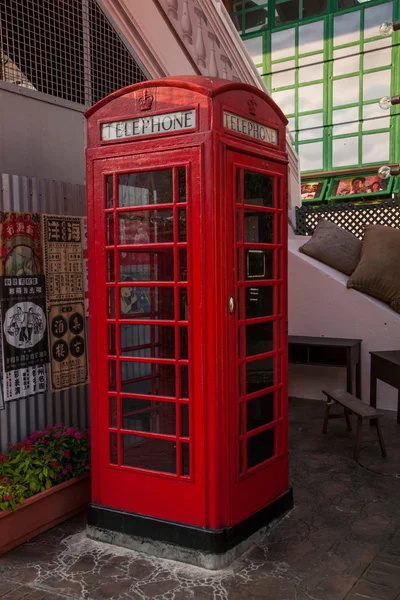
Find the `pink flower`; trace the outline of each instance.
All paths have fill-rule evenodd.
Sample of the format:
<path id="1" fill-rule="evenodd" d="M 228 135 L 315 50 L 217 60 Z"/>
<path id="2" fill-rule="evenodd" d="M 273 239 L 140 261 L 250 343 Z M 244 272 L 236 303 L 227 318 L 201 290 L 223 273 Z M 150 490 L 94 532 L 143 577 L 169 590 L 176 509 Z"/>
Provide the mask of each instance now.
<path id="1" fill-rule="evenodd" d="M 86 461 L 82 461 L 81 466 L 85 466 L 86 465 Z"/>
<path id="2" fill-rule="evenodd" d="M 0 463 L 5 462 L 9 459 L 6 456 L 2 455 L 0 455 Z"/>
<path id="3" fill-rule="evenodd" d="M 74 436 L 77 439 L 83 439 L 84 436 L 79 431 L 75 433 Z"/>
<path id="4" fill-rule="evenodd" d="M 72 471 L 72 465 L 68 464 L 66 467 L 66 469 L 69 469 L 67 470 Z"/>
<path id="5" fill-rule="evenodd" d="M 71 454 L 70 450 L 67 449 L 63 451 L 63 457 L 69 459 Z"/>
<path id="6" fill-rule="evenodd" d="M 67 436 L 71 436 L 74 435 L 75 431 L 75 429 L 71 427 L 67 429 L 66 429 L 65 433 Z"/>
<path id="7" fill-rule="evenodd" d="M 13 499 L 13 496 L 11 495 L 7 495 L 3 497 L 3 501 L 9 501 Z"/>
<path id="8" fill-rule="evenodd" d="M 62 472 L 63 475 L 68 475 L 68 470 L 67 469 L 63 469 Z"/>
<path id="9" fill-rule="evenodd" d="M 63 435 L 59 432 L 58 432 L 56 433 L 55 434 L 55 438 L 61 438 L 62 436 Z"/>
<path id="10" fill-rule="evenodd" d="M 25 443 L 24 441 L 25 446 L 31 446 L 33 444 L 33 440 L 31 438 L 27 438 L 29 439 L 25 440 Z"/>
<path id="11" fill-rule="evenodd" d="M 58 462 L 53 462 L 49 464 L 52 466 L 50 467 L 56 468 L 60 467 L 60 463 Z"/>

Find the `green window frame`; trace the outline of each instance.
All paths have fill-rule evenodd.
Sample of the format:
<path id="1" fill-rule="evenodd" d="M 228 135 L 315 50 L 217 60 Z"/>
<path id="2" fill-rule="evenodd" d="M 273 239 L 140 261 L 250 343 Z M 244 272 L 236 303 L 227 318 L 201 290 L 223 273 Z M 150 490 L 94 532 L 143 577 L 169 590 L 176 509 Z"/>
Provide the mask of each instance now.
<path id="1" fill-rule="evenodd" d="M 400 144 L 395 144 L 400 137 L 400 119 L 394 118 L 400 114 L 400 105 L 394 106 L 387 113 L 380 109 L 380 114 L 371 117 L 381 97 L 366 97 L 365 93 L 370 81 L 386 78 L 385 72 L 389 72 L 391 82 L 390 95 L 400 94 L 400 71 L 392 66 L 400 62 L 400 33 L 395 31 L 391 44 L 391 63 L 374 67 L 369 58 L 375 43 L 381 43 L 383 39 L 378 32 L 379 23 L 377 23 L 377 35 L 365 30 L 365 10 L 371 7 L 393 3 L 393 20 L 400 18 L 400 2 L 396 0 L 372 0 L 363 4 L 343 9 L 338 8 L 338 0 L 328 0 L 329 12 L 314 17 L 282 24 L 276 27 L 274 23 L 275 7 L 284 0 L 270 0 L 270 2 L 240 12 L 244 13 L 268 7 L 269 17 L 267 25 L 256 32 L 243 33 L 242 38 L 252 54 L 257 55 L 256 66 L 267 87 L 281 104 L 280 98 L 293 94 L 293 106 L 286 110 L 282 107 L 290 122 L 296 151 L 304 154 L 306 149 L 321 155 L 317 168 L 301 170 L 305 173 L 351 169 L 387 162 L 400 162 Z M 359 13 L 360 17 L 359 38 L 343 44 L 334 42 L 334 17 Z M 303 53 L 299 39 L 303 26 L 322 22 L 323 32 L 323 43 L 321 48 Z M 293 53 L 279 58 L 271 57 L 274 35 L 293 30 L 295 38 Z M 323 103 L 316 109 L 304 110 L 299 99 L 308 92 L 302 89 L 313 85 L 323 87 Z M 334 91 L 342 82 L 344 86 L 356 81 L 358 88 L 358 96 L 354 101 L 335 105 Z M 340 54 L 359 54 L 359 70 L 342 73 L 336 72 L 334 65 L 339 63 L 338 56 Z M 340 153 L 340 146 L 352 143 L 358 147 L 355 160 L 352 164 L 335 164 Z M 385 136 L 389 137 L 389 156 L 375 162 L 370 159 L 374 142 L 379 140 L 386 142 Z M 341 110 L 353 112 L 353 128 L 347 132 L 339 118 Z M 317 61 L 314 79 L 304 80 L 301 69 L 305 70 L 307 61 L 313 62 L 313 56 Z M 294 73 L 288 85 L 273 85 L 279 70 Z M 248 6 L 248 0 L 242 0 L 242 6 Z M 349 57 L 342 56 L 342 63 Z M 302 0 L 298 3 L 301 11 Z M 306 122 L 312 124 L 304 128 Z"/>

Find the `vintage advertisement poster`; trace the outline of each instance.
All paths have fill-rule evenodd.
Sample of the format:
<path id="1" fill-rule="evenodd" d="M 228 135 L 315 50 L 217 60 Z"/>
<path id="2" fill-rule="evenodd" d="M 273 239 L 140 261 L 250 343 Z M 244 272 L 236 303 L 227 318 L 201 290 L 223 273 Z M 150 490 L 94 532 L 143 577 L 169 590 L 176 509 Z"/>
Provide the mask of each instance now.
<path id="1" fill-rule="evenodd" d="M 84 384 L 88 382 L 87 354 L 86 346 L 84 301 L 76 303 L 65 303 L 61 305 L 53 305 L 48 308 L 51 356 L 51 384 L 54 391 Z"/>
<path id="2" fill-rule="evenodd" d="M 45 278 L 43 268 L 40 215 L 36 214 L 8 212 L 0 212 L 0 243 L 1 247 L 0 276 L 3 384 L 5 402 L 46 390 L 45 364 L 49 361 L 45 297 Z"/>
<path id="3" fill-rule="evenodd" d="M 80 217 L 44 215 L 44 247 L 45 253 L 46 293 L 48 304 L 84 301 L 82 244 L 81 225 Z"/>

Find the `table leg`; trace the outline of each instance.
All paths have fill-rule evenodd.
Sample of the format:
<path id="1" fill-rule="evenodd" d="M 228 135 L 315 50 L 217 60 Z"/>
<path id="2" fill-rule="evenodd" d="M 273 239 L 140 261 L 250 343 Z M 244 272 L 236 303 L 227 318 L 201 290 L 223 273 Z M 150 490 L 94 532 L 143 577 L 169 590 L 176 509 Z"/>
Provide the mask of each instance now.
<path id="1" fill-rule="evenodd" d="M 334 402 L 328 399 L 326 403 L 324 420 L 323 427 L 323 434 L 325 434 L 327 433 L 327 429 L 329 417 L 330 409 Z"/>
<path id="2" fill-rule="evenodd" d="M 398 398 L 397 415 L 397 423 L 400 424 L 400 389 L 398 392 Z"/>
<path id="3" fill-rule="evenodd" d="M 346 408 L 344 408 L 344 412 L 348 431 L 352 431 L 352 428 L 350 419 L 349 414 L 349 410 Z"/>
<path id="4" fill-rule="evenodd" d="M 384 442 L 380 425 L 379 419 L 376 419 L 375 422 L 376 427 L 379 441 L 381 449 L 382 455 L 382 456 L 386 458 L 387 456 L 386 447 Z"/>
<path id="5" fill-rule="evenodd" d="M 361 374 L 361 357 L 360 355 L 360 360 L 356 365 L 356 396 L 360 399 L 362 399 L 362 395 L 361 386 L 362 386 L 361 381 L 362 381 Z"/>
<path id="6" fill-rule="evenodd" d="M 370 405 L 375 408 L 376 408 L 377 386 L 377 378 L 375 374 L 375 371 L 373 361 L 373 357 L 371 361 L 370 382 Z M 370 420 L 370 426 L 373 426 L 373 424 Z"/>
<path id="7" fill-rule="evenodd" d="M 354 454 L 354 459 L 358 462 L 360 447 L 361 440 L 362 424 L 362 418 L 358 416 L 357 427 L 356 436 L 356 440 Z"/>
<path id="8" fill-rule="evenodd" d="M 351 359 L 350 352 L 348 349 L 347 353 L 346 370 L 346 388 L 348 393 L 352 394 L 353 392 L 353 377 L 352 364 Z"/>

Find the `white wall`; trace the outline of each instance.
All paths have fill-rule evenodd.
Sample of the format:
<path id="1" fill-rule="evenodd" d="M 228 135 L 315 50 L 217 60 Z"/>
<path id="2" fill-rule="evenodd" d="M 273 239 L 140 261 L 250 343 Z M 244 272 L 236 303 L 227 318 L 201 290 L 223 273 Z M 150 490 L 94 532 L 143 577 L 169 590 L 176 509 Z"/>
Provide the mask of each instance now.
<path id="1" fill-rule="evenodd" d="M 85 138 L 84 107 L 44 94 L 4 82 L 0 82 L 0 172 L 37 178 L 67 182 L 73 184 L 83 184 L 85 180 L 85 165 L 84 156 Z"/>
<path id="2" fill-rule="evenodd" d="M 296 335 L 353 338 L 362 340 L 362 399 L 369 404 L 370 351 L 389 350 L 396 350 L 400 348 L 400 315 L 391 310 L 387 305 L 368 296 L 346 288 L 347 277 L 333 269 L 299 252 L 298 247 L 310 239 L 294 235 L 289 227 L 289 335 Z M 345 369 L 294 365 L 290 365 L 289 374 L 289 394 L 293 396 L 316 399 L 323 399 L 322 389 L 326 387 L 346 387 Z M 393 410 L 397 409 L 397 391 L 378 380 L 378 393 L 377 406 Z"/>

